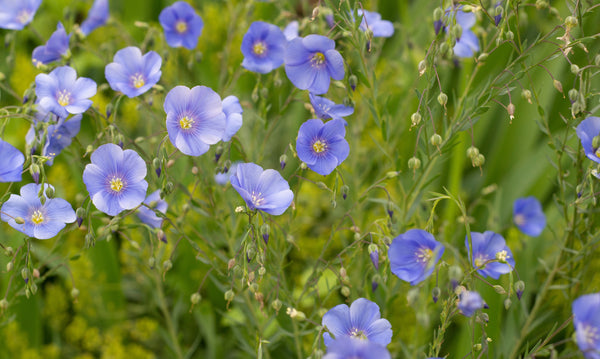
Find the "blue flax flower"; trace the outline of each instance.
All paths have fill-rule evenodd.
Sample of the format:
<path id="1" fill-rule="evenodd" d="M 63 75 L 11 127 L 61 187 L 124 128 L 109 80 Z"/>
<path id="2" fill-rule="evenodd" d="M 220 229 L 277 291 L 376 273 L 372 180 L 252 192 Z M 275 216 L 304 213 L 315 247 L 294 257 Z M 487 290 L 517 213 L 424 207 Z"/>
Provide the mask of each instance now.
<path id="1" fill-rule="evenodd" d="M 515 265 L 515 261 L 512 252 L 506 245 L 505 240 L 501 235 L 491 231 L 487 231 L 483 233 L 475 232 L 471 232 L 471 236 L 473 247 L 472 255 L 473 265 L 482 276 L 497 279 L 503 274 L 511 272 Z M 465 245 L 470 252 L 468 237 L 465 237 Z"/>
<path id="2" fill-rule="evenodd" d="M 97 86 L 95 82 L 91 79 L 83 77 L 77 78 L 77 74 L 75 70 L 68 66 L 56 67 L 50 74 L 38 74 L 35 79 L 36 85 L 36 94 L 38 98 L 38 103 L 44 110 L 49 111 L 65 119 L 69 113 L 74 114 L 79 114 L 84 112 L 91 106 L 92 102 L 89 98 L 96 94 Z"/>
<path id="3" fill-rule="evenodd" d="M 470 12 L 468 13 L 461 11 L 460 7 L 452 12 L 456 19 L 456 23 L 462 27 L 462 33 L 460 37 L 456 39 L 456 43 L 453 49 L 455 55 L 462 58 L 473 57 L 474 53 L 479 50 L 479 43 L 478 39 L 471 29 L 474 25 L 476 21 L 476 17 L 474 13 Z"/>
<path id="4" fill-rule="evenodd" d="M 253 163 L 240 163 L 237 167 L 235 174 L 230 177 L 230 181 L 232 185 L 244 200 L 249 209 L 254 210 L 260 210 L 273 215 L 281 215 L 291 205 L 293 198 L 293 192 L 290 190 L 288 182 L 276 171 L 272 169 L 263 170 L 263 168 Z"/>
<path id="5" fill-rule="evenodd" d="M 200 16 L 196 13 L 193 7 L 187 3 L 182 1 L 178 1 L 173 4 L 163 9 L 159 16 L 159 21 L 164 30 L 166 41 L 170 47 L 184 47 L 191 50 L 196 48 L 198 40 L 203 28 L 203 21 Z"/>
<path id="6" fill-rule="evenodd" d="M 514 222 L 521 231 L 527 235 L 534 237 L 540 236 L 546 224 L 546 218 L 539 201 L 533 196 L 524 198 L 520 198 L 515 201 L 513 207 L 513 218 Z"/>
<path id="7" fill-rule="evenodd" d="M 311 104 L 317 117 L 324 120 L 329 119 L 341 119 L 354 113 L 354 108 L 340 104 L 337 104 L 330 100 L 326 98 L 309 93 L 309 96 Z M 347 123 L 344 119 L 344 124 L 347 125 Z"/>
<path id="8" fill-rule="evenodd" d="M 0 0 L 0 28 L 15 30 L 22 30 L 33 18 L 42 0 Z"/>
<path id="9" fill-rule="evenodd" d="M 70 145 L 73 138 L 79 133 L 82 117 L 81 113 L 80 115 L 76 115 L 67 120 L 60 118 L 56 124 L 49 125 L 47 131 L 47 138 L 44 146 L 42 149 L 42 155 L 50 158 L 46 162 L 50 167 L 53 163 L 53 160 L 62 150 Z"/>
<path id="10" fill-rule="evenodd" d="M 459 295 L 458 308 L 463 315 L 470 317 L 478 310 L 484 308 L 484 302 L 482 298 L 478 292 L 472 291 L 464 291 Z"/>
<path id="11" fill-rule="evenodd" d="M 287 41 L 291 41 L 299 36 L 299 22 L 294 20 L 287 25 L 283 31 L 283 33 Z"/>
<path id="12" fill-rule="evenodd" d="M 124 210 L 132 209 L 140 205 L 145 198 L 148 185 L 145 179 L 147 171 L 145 161 L 133 150 L 123 150 L 117 145 L 110 143 L 99 146 L 91 155 L 91 163 L 86 166 L 83 173 L 83 179 L 94 205 L 101 211 L 112 216 L 116 215 Z"/>
<path id="13" fill-rule="evenodd" d="M 433 235 L 424 230 L 418 229 L 412 229 L 394 238 L 389 248 L 388 253 L 392 273 L 401 279 L 408 282 L 412 285 L 418 284 L 431 275 L 435 266 L 443 254 L 445 247 L 435 239 Z"/>
<path id="14" fill-rule="evenodd" d="M 149 207 L 143 206 L 139 207 L 137 214 L 141 221 L 151 227 L 156 228 L 160 228 L 164 219 L 156 215 L 155 211 L 158 211 L 162 213 L 166 213 L 168 207 L 168 203 L 160 198 L 160 190 L 157 190 L 147 196 L 148 197 L 142 202 Z"/>
<path id="15" fill-rule="evenodd" d="M 327 348 L 327 353 L 322 359 L 391 359 L 390 353 L 385 347 L 367 340 L 362 340 L 350 337 L 343 337 L 332 342 Z"/>
<path id="16" fill-rule="evenodd" d="M 105 71 L 105 76 L 113 90 L 122 92 L 130 98 L 135 97 L 146 92 L 159 81 L 162 73 L 160 69 L 162 60 L 158 53 L 151 51 L 143 55 L 138 47 L 127 47 L 118 51 L 114 57 L 114 61 L 106 66 Z"/>
<path id="17" fill-rule="evenodd" d="M 572 310 L 574 317 L 573 321 L 576 333 L 576 337 L 577 343 L 585 358 L 590 359 L 600 359 L 600 293 L 596 293 L 581 296 L 572 302 Z"/>
<path id="18" fill-rule="evenodd" d="M 600 163 L 600 147 L 593 147 L 593 139 L 598 136 L 600 136 L 600 117 L 591 116 L 585 119 L 578 125 L 576 129 L 576 133 L 580 140 L 585 153 L 588 158 L 595 162 Z M 600 146 L 598 143 L 597 146 Z"/>
<path id="19" fill-rule="evenodd" d="M 59 60 L 69 52 L 69 44 L 71 35 L 68 36 L 63 25 L 60 21 L 57 26 L 57 30 L 51 35 L 45 45 L 39 46 L 34 49 L 32 55 L 32 59 L 34 66 L 38 67 Z"/>
<path id="20" fill-rule="evenodd" d="M 342 80 L 345 74 L 344 63 L 343 59 L 339 52 L 335 50 L 335 42 L 327 37 L 313 34 L 302 38 L 299 37 L 290 41 L 286 49 L 284 58 L 286 75 L 297 88 L 304 90 L 308 90 L 316 94 L 323 94 L 327 92 L 330 84 L 330 78 L 337 80 Z"/>
<path id="21" fill-rule="evenodd" d="M 54 187 L 46 183 L 43 188 L 42 195 L 46 198 L 43 204 L 38 196 L 41 189 L 41 184 L 30 183 L 20 188 L 20 195 L 11 194 L 10 198 L 2 205 L 1 212 L 1 219 L 6 222 L 12 227 L 30 237 L 41 239 L 48 239 L 57 235 L 67 224 L 76 221 L 76 214 L 72 207 L 66 200 L 59 198 L 48 198 L 45 193 L 46 189 Z M 14 220 L 18 218 L 22 219 L 25 223 L 19 224 Z"/>
<path id="22" fill-rule="evenodd" d="M 282 31 L 275 25 L 260 21 L 257 21 L 252 23 L 243 38 L 241 46 L 241 50 L 244 56 L 242 66 L 248 70 L 264 74 L 270 72 L 283 64 L 285 49 L 287 45 L 287 41 Z"/>
<path id="23" fill-rule="evenodd" d="M 381 19 L 381 15 L 379 13 L 358 9 L 358 15 L 361 19 L 360 29 L 363 31 L 370 29 L 373 33 L 373 37 L 390 37 L 394 34 L 394 29 L 393 24 L 389 21 Z"/>
<path id="24" fill-rule="evenodd" d="M 167 114 L 166 125 L 171 143 L 183 153 L 192 156 L 198 156 L 207 152 L 211 144 L 215 144 L 222 139 L 226 128 L 226 114 L 224 113 L 220 96 L 211 89 L 205 86 L 196 86 L 191 89 L 184 86 L 177 86 L 167 93 L 164 103 L 164 110 Z"/>
<path id="25" fill-rule="evenodd" d="M 242 116 L 243 110 L 240 104 L 239 99 L 235 96 L 231 95 L 223 99 L 222 103 L 223 111 L 226 116 L 226 126 L 225 131 L 223 135 L 222 141 L 225 142 L 229 141 L 237 132 L 241 127 L 243 123 L 243 119 Z"/>
<path id="26" fill-rule="evenodd" d="M 310 169 L 322 175 L 327 175 L 346 159 L 349 153 L 349 145 L 345 138 L 345 121 L 338 119 L 331 120 L 324 124 L 320 119 L 310 119 L 303 123 L 299 130 L 296 145 L 296 149 L 300 160 L 307 164 Z"/>
<path id="27" fill-rule="evenodd" d="M 86 19 L 81 23 L 80 28 L 82 33 L 87 36 L 94 30 L 99 27 L 103 26 L 107 22 L 109 15 L 109 5 L 108 0 L 95 0 L 92 6 L 89 11 Z"/>
<path id="28" fill-rule="evenodd" d="M 0 182 L 20 182 L 22 178 L 22 173 L 25 157 L 20 151 L 9 143 L 0 139 Z"/>
<path id="29" fill-rule="evenodd" d="M 230 182 L 230 177 L 236 174 L 238 164 L 241 162 L 237 161 L 233 163 L 232 163 L 230 167 L 224 172 L 220 172 L 215 174 L 214 177 L 216 183 L 220 185 L 225 185 Z"/>
<path id="30" fill-rule="evenodd" d="M 366 340 L 386 347 L 391 342 L 392 332 L 391 325 L 388 320 L 380 318 L 380 310 L 377 304 L 365 298 L 358 298 L 349 307 L 345 304 L 338 305 L 330 309 L 322 318 L 322 324 L 329 331 L 323 334 L 324 342 L 327 347 L 335 341 L 339 340 L 345 337 L 351 337 Z"/>

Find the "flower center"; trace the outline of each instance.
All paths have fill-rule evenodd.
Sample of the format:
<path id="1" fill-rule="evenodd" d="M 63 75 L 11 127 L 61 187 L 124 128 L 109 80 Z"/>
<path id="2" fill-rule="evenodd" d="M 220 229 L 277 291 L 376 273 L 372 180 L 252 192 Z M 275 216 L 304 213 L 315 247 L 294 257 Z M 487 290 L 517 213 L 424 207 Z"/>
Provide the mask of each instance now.
<path id="1" fill-rule="evenodd" d="M 526 221 L 525 216 L 521 214 L 516 214 L 514 218 L 514 222 L 519 226 L 523 226 L 524 225 Z"/>
<path id="2" fill-rule="evenodd" d="M 44 217 L 41 211 L 40 210 L 36 210 L 32 213 L 31 217 L 31 221 L 36 225 L 37 225 L 41 224 L 44 220 Z"/>
<path id="3" fill-rule="evenodd" d="M 177 22 L 175 27 L 177 32 L 181 34 L 187 31 L 188 27 L 187 23 L 185 21 L 181 20 Z"/>
<path id="4" fill-rule="evenodd" d="M 265 54 L 267 50 L 266 44 L 262 41 L 257 41 L 253 46 L 253 51 L 255 55 L 261 56 Z"/>
<path id="5" fill-rule="evenodd" d="M 420 248 L 416 253 L 416 257 L 418 262 L 426 263 L 430 261 L 433 256 L 433 252 L 431 249 L 427 248 Z"/>
<path id="6" fill-rule="evenodd" d="M 580 337 L 584 339 L 585 343 L 590 345 L 594 345 L 597 340 L 600 339 L 600 336 L 598 332 L 598 328 L 590 325 L 583 325 L 580 329 L 581 333 Z"/>
<path id="7" fill-rule="evenodd" d="M 31 16 L 31 12 L 30 12 L 26 10 L 23 10 L 19 12 L 16 18 L 18 22 L 22 23 L 20 24 L 25 24 L 30 20 Z"/>
<path id="8" fill-rule="evenodd" d="M 320 52 L 316 52 L 312 57 L 311 59 L 311 63 L 313 67 L 318 67 L 322 66 L 325 62 L 325 58 L 324 54 Z"/>
<path id="9" fill-rule="evenodd" d="M 135 75 L 131 76 L 131 80 L 134 87 L 136 88 L 140 88 L 145 85 L 145 83 L 144 76 L 140 73 L 136 73 Z"/>
<path id="10" fill-rule="evenodd" d="M 506 261 L 509 257 L 506 250 L 502 250 L 496 253 L 496 259 L 500 261 L 501 262 L 506 262 Z"/>
<path id="11" fill-rule="evenodd" d="M 123 187 L 124 189 L 124 184 L 121 178 L 117 177 L 113 177 L 110 181 L 110 187 L 113 191 L 118 192 L 122 191 Z"/>
<path id="12" fill-rule="evenodd" d="M 252 191 L 251 196 L 251 200 L 252 204 L 256 207 L 260 206 L 264 203 L 264 199 L 262 193 L 258 192 L 257 194 L 255 191 Z"/>
<path id="13" fill-rule="evenodd" d="M 57 100 L 60 106 L 67 106 L 70 104 L 71 98 L 70 93 L 69 91 L 65 89 L 66 90 L 59 91 L 57 96 Z"/>
<path id="14" fill-rule="evenodd" d="M 327 148 L 327 143 L 319 139 L 320 140 L 315 141 L 312 146 L 315 153 L 320 153 L 324 152 Z"/>
<path id="15" fill-rule="evenodd" d="M 363 340 L 367 340 L 368 339 L 364 332 L 363 331 L 356 328 L 353 328 L 350 333 L 350 336 L 355 338 Z"/>
<path id="16" fill-rule="evenodd" d="M 595 153 L 596 157 L 600 157 L 600 147 L 597 149 L 596 149 Z"/>
<path id="17" fill-rule="evenodd" d="M 182 129 L 187 130 L 191 128 L 192 128 L 193 125 L 195 121 L 194 122 L 193 118 L 186 116 L 185 116 L 181 118 L 179 122 Z"/>
<path id="18" fill-rule="evenodd" d="M 484 264 L 487 260 L 486 256 L 480 255 L 476 257 L 474 261 L 476 267 L 481 269 L 485 268 L 485 266 Z"/>

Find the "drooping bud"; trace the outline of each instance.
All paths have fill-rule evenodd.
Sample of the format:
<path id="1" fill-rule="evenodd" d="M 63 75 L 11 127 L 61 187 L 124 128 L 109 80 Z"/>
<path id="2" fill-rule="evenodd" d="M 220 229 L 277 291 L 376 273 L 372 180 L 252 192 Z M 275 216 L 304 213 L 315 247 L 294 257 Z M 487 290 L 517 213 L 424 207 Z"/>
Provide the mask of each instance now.
<path id="1" fill-rule="evenodd" d="M 190 303 L 191 301 L 192 305 L 195 305 L 199 303 L 201 299 L 201 295 L 200 294 L 196 292 L 197 293 L 193 293 L 190 298 Z"/>
<path id="2" fill-rule="evenodd" d="M 525 283 L 523 281 L 519 280 L 514 284 L 514 288 L 518 299 L 520 300 L 524 291 L 525 287 Z"/>
<path id="3" fill-rule="evenodd" d="M 77 300 L 79 296 L 80 292 L 77 288 L 73 288 L 71 291 L 71 297 L 75 300 L 73 301 L 77 301 Z"/>
<path id="4" fill-rule="evenodd" d="M 553 81 L 553 85 L 559 92 L 563 93 L 563 88 L 561 82 L 555 79 Z"/>
<path id="5" fill-rule="evenodd" d="M 443 26 L 443 22 L 440 20 L 436 20 L 438 21 L 434 21 L 434 29 L 436 36 L 440 33 L 440 29 L 441 30 Z"/>
<path id="6" fill-rule="evenodd" d="M 572 64 L 570 69 L 573 74 L 578 75 L 580 70 L 579 66 L 575 64 Z"/>
<path id="7" fill-rule="evenodd" d="M 443 141 L 442 136 L 436 133 L 432 135 L 430 139 L 430 142 L 432 146 L 439 147 L 442 143 Z"/>
<path id="8" fill-rule="evenodd" d="M 158 239 L 162 242 L 165 243 L 167 243 L 167 238 L 165 233 L 162 229 L 158 229 L 156 234 Z"/>
<path id="9" fill-rule="evenodd" d="M 350 289 L 349 287 L 344 285 L 345 286 L 342 286 L 341 290 L 341 294 L 345 297 L 349 297 L 351 293 Z"/>
<path id="10" fill-rule="evenodd" d="M 506 290 L 500 285 L 494 285 L 493 288 L 496 292 L 497 293 L 502 295 L 506 294 Z"/>
<path id="11" fill-rule="evenodd" d="M 506 298 L 504 301 L 504 306 L 507 311 L 510 307 L 512 303 L 513 302 L 509 299 L 511 298 Z"/>
<path id="12" fill-rule="evenodd" d="M 514 38 L 514 33 L 510 30 L 505 33 L 505 35 L 507 40 L 512 41 Z"/>
<path id="13" fill-rule="evenodd" d="M 460 39 L 462 35 L 463 30 L 461 25 L 457 23 L 457 24 L 452 27 L 452 34 L 456 39 Z"/>
<path id="14" fill-rule="evenodd" d="M 281 308 L 282 304 L 282 302 L 278 299 L 276 299 L 271 303 L 271 307 L 278 313 Z"/>
<path id="15" fill-rule="evenodd" d="M 32 176 L 32 177 L 36 184 L 39 184 L 39 178 L 40 170 L 39 166 L 35 163 L 33 163 L 30 167 L 30 172 Z"/>
<path id="16" fill-rule="evenodd" d="M 441 290 L 440 288 L 436 286 L 432 291 L 432 298 L 435 304 L 438 300 L 441 294 Z"/>
<path id="17" fill-rule="evenodd" d="M 472 161 L 473 166 L 476 167 L 480 167 L 484 165 L 485 161 L 485 156 L 482 154 L 478 154 Z"/>
<path id="18" fill-rule="evenodd" d="M 159 158 L 154 158 L 152 163 L 154 170 L 155 168 L 155 172 L 158 178 L 161 174 L 161 162 Z"/>
<path id="19" fill-rule="evenodd" d="M 501 6 L 497 6 L 495 9 L 495 13 L 494 18 L 495 26 L 498 26 L 500 22 L 502 19 L 503 12 L 503 8 Z"/>
<path id="20" fill-rule="evenodd" d="M 224 149 L 222 145 L 220 144 L 216 147 L 215 154 L 215 163 L 216 161 L 217 163 L 221 156 L 224 151 Z"/>
<path id="21" fill-rule="evenodd" d="M 266 245 L 268 244 L 270 228 L 268 224 L 267 223 L 263 223 L 260 229 L 261 235 Z"/>
<path id="22" fill-rule="evenodd" d="M 420 168 L 421 166 L 421 160 L 416 157 L 411 157 L 408 161 L 408 168 L 414 171 Z"/>
<path id="23" fill-rule="evenodd" d="M 6 265 L 6 271 L 9 272 L 14 268 L 14 263 L 11 261 L 9 261 Z"/>
<path id="24" fill-rule="evenodd" d="M 347 195 L 349 191 L 349 186 L 345 185 L 344 184 L 341 188 L 341 193 L 344 200 L 347 198 Z"/>
<path id="25" fill-rule="evenodd" d="M 523 98 L 529 102 L 531 105 L 532 103 L 532 95 L 531 91 L 527 89 L 523 89 L 521 93 L 522 98 Z"/>
<path id="26" fill-rule="evenodd" d="M 509 115 L 510 120 L 511 122 L 514 118 L 515 106 L 513 103 L 509 103 L 509 105 L 507 107 L 507 111 Z"/>
<path id="27" fill-rule="evenodd" d="M 458 286 L 458 284 L 462 279 L 463 275 L 463 271 L 461 267 L 454 265 L 449 267 L 448 274 L 450 280 L 454 289 Z"/>
<path id="28" fill-rule="evenodd" d="M 282 171 L 285 168 L 287 160 L 287 156 L 284 154 L 282 154 L 279 159 L 279 161 L 281 169 Z"/>
<path id="29" fill-rule="evenodd" d="M 468 148 L 466 153 L 468 158 L 469 158 L 472 160 L 477 156 L 479 155 L 479 151 L 477 147 L 472 146 Z"/>
<path id="30" fill-rule="evenodd" d="M 434 9 L 433 16 L 433 20 L 435 21 L 439 21 L 442 19 L 444 12 L 441 7 L 438 7 Z"/>
<path id="31" fill-rule="evenodd" d="M 86 212 L 84 208 L 80 207 L 76 209 L 76 218 L 78 226 L 79 227 L 81 227 L 82 224 L 84 219 L 86 216 Z"/>
<path id="32" fill-rule="evenodd" d="M 163 271 L 166 272 L 172 269 L 173 265 L 171 260 L 168 259 L 163 262 Z"/>
<path id="33" fill-rule="evenodd" d="M 411 120 L 412 126 L 416 126 L 417 125 L 421 122 L 422 118 L 422 116 L 417 112 L 416 112 L 411 115 Z"/>
<path id="34" fill-rule="evenodd" d="M 579 98 L 579 94 L 578 90 L 573 88 L 568 91 L 568 96 L 571 103 L 574 103 Z"/>
<path id="35" fill-rule="evenodd" d="M 570 29 L 578 25 L 578 21 L 576 17 L 572 16 L 568 16 L 565 18 L 565 22 L 564 22 L 568 29 Z"/>
<path id="36" fill-rule="evenodd" d="M 229 302 L 231 302 L 234 298 L 235 294 L 232 289 L 229 289 L 229 290 L 225 292 L 224 297 L 225 300 Z"/>
<path id="37" fill-rule="evenodd" d="M 427 64 L 425 60 L 423 60 L 419 62 L 418 66 L 418 70 L 419 76 L 422 76 L 426 71 Z"/>
<path id="38" fill-rule="evenodd" d="M 358 81 L 358 80 L 357 76 L 353 74 L 354 75 L 350 75 L 348 79 L 349 84 L 353 92 L 354 91 L 355 91 Z"/>
<path id="39" fill-rule="evenodd" d="M 369 255 L 375 269 L 378 270 L 379 266 L 379 260 L 378 247 L 376 244 L 372 243 L 368 246 Z"/>
<path id="40" fill-rule="evenodd" d="M 444 92 L 440 92 L 440 93 L 437 98 L 437 99 L 440 104 L 441 105 L 445 107 L 447 103 L 448 99 L 448 97 Z"/>

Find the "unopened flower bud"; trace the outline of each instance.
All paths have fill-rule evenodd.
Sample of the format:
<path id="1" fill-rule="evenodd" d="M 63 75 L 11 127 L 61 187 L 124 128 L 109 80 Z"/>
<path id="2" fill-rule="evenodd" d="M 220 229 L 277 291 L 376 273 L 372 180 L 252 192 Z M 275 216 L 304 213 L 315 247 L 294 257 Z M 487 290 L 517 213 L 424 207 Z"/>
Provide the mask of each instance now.
<path id="1" fill-rule="evenodd" d="M 532 95 L 531 91 L 527 89 L 523 89 L 521 93 L 522 98 L 526 100 L 531 104 L 532 104 Z"/>
<path id="2" fill-rule="evenodd" d="M 468 148 L 466 153 L 468 158 L 469 158 L 472 160 L 477 156 L 479 155 L 479 151 L 477 147 L 472 146 Z"/>
<path id="3" fill-rule="evenodd" d="M 463 30 L 461 25 L 457 23 L 457 24 L 452 27 L 452 34 L 456 39 L 460 39 L 462 35 Z"/>
<path id="4" fill-rule="evenodd" d="M 5 253 L 8 257 L 12 257 L 14 254 L 14 249 L 11 247 L 6 247 L 6 251 Z"/>
<path id="5" fill-rule="evenodd" d="M 148 265 L 150 268 L 154 268 L 155 264 L 155 259 L 154 257 L 150 257 L 148 260 Z"/>
<path id="6" fill-rule="evenodd" d="M 507 31 L 505 35 L 507 40 L 512 41 L 514 38 L 514 34 L 511 30 Z"/>
<path id="7" fill-rule="evenodd" d="M 448 96 L 443 92 L 442 92 L 438 95 L 437 99 L 441 106 L 446 106 L 448 100 Z"/>
<path id="8" fill-rule="evenodd" d="M 36 268 L 34 268 L 32 274 L 34 278 L 39 279 L 40 275 L 40 273 L 38 269 Z"/>
<path id="9" fill-rule="evenodd" d="M 166 272 L 170 270 L 173 266 L 172 261 L 167 259 L 163 263 L 163 268 L 164 272 Z"/>
<path id="10" fill-rule="evenodd" d="M 15 218 L 14 219 L 16 224 L 24 224 L 25 222 L 23 218 L 21 217 L 17 217 Z"/>
<path id="11" fill-rule="evenodd" d="M 488 57 L 488 53 L 484 53 L 486 52 L 482 53 L 478 56 L 477 60 L 479 61 L 477 62 L 484 62 L 486 61 Z"/>
<path id="12" fill-rule="evenodd" d="M 21 273 L 22 278 L 27 282 L 27 281 L 29 277 L 29 272 L 28 268 L 24 268 L 26 267 L 22 268 Z"/>
<path id="13" fill-rule="evenodd" d="M 513 302 L 509 299 L 511 298 L 506 298 L 504 301 L 504 306 L 507 311 L 510 307 L 512 303 Z"/>
<path id="14" fill-rule="evenodd" d="M 473 349 L 476 353 L 477 352 L 481 351 L 482 347 L 483 346 L 479 343 L 478 343 L 474 345 L 473 344 Z"/>
<path id="15" fill-rule="evenodd" d="M 0 300 L 0 311 L 4 312 L 8 308 L 9 304 L 7 300 L 4 298 Z"/>
<path id="16" fill-rule="evenodd" d="M 573 88 L 568 91 L 568 95 L 569 99 L 572 103 L 578 100 L 579 94 L 578 90 Z"/>
<path id="17" fill-rule="evenodd" d="M 341 294 L 345 297 L 349 297 L 351 293 L 350 288 L 347 286 L 342 286 L 341 290 Z"/>
<path id="18" fill-rule="evenodd" d="M 536 5 L 535 5 L 537 9 L 544 9 L 548 7 L 549 6 L 547 1 L 545 0 L 536 0 Z"/>
<path id="19" fill-rule="evenodd" d="M 77 288 L 73 288 L 70 293 L 72 298 L 75 300 L 77 300 L 78 296 L 79 296 L 80 292 Z"/>
<path id="20" fill-rule="evenodd" d="M 434 21 L 438 21 L 441 20 L 442 16 L 443 16 L 444 12 L 441 7 L 438 7 L 434 9 L 433 15 L 433 19 Z"/>
<path id="21" fill-rule="evenodd" d="M 229 290 L 225 292 L 224 297 L 225 300 L 229 302 L 231 302 L 234 298 L 235 294 L 233 290 L 229 289 Z"/>
<path id="22" fill-rule="evenodd" d="M 441 289 L 438 287 L 434 287 L 432 291 L 432 298 L 435 304 L 438 300 L 441 294 Z"/>
<path id="23" fill-rule="evenodd" d="M 449 46 L 447 42 L 443 42 L 440 46 L 439 50 L 441 54 L 446 54 L 448 52 Z"/>
<path id="24" fill-rule="evenodd" d="M 482 154 L 478 154 L 472 161 L 473 166 L 476 167 L 480 167 L 484 165 L 485 161 L 485 156 Z"/>
<path id="25" fill-rule="evenodd" d="M 300 167 L 302 170 L 306 170 L 308 167 L 306 163 L 305 162 L 301 162 Z"/>
<path id="26" fill-rule="evenodd" d="M 30 172 L 34 181 L 35 181 L 37 185 L 39 182 L 39 178 L 40 170 L 39 166 L 35 163 L 33 163 L 30 167 Z"/>
<path id="27" fill-rule="evenodd" d="M 49 186 L 45 188 L 45 195 L 49 198 L 54 198 L 55 194 L 55 191 L 53 187 Z"/>
<path id="28" fill-rule="evenodd" d="M 8 272 L 12 271 L 12 270 L 14 266 L 13 262 L 11 261 L 9 261 L 6 265 L 6 271 Z"/>
<path id="29" fill-rule="evenodd" d="M 579 73 L 580 69 L 578 65 L 574 64 L 572 64 L 570 69 L 573 74 L 577 75 Z"/>
<path id="30" fill-rule="evenodd" d="M 572 16 L 567 16 L 565 19 L 565 24 L 569 29 L 574 27 L 578 25 L 578 21 L 576 17 Z"/>
<path id="31" fill-rule="evenodd" d="M 378 247 L 376 244 L 372 243 L 368 246 L 369 255 L 375 269 L 378 270 L 379 266 L 379 258 Z"/>
<path id="32" fill-rule="evenodd" d="M 345 185 L 344 184 L 341 188 L 341 193 L 344 200 L 346 199 L 349 191 L 349 186 Z"/>
<path id="33" fill-rule="evenodd" d="M 196 292 L 191 295 L 190 300 L 193 306 L 199 303 L 201 299 L 201 295 L 200 294 Z"/>
<path id="34" fill-rule="evenodd" d="M 518 299 L 520 300 L 524 291 L 525 287 L 525 283 L 523 281 L 519 280 L 514 284 L 514 288 Z"/>
<path id="35" fill-rule="evenodd" d="M 412 171 L 419 169 L 421 166 L 421 160 L 416 157 L 411 157 L 408 161 L 408 165 L 409 169 L 414 170 Z"/>
<path id="36" fill-rule="evenodd" d="M 592 145 L 594 149 L 596 149 L 600 147 L 600 135 L 593 137 L 592 141 Z"/>
<path id="37" fill-rule="evenodd" d="M 422 118 L 422 116 L 417 112 L 416 112 L 411 115 L 411 120 L 412 126 L 416 126 L 417 125 L 421 122 Z"/>
<path id="38" fill-rule="evenodd" d="M 442 139 L 441 135 L 437 134 L 433 134 L 430 139 L 430 142 L 432 146 L 439 147 L 442 143 L 443 139 Z"/>
<path id="39" fill-rule="evenodd" d="M 155 172 L 158 178 L 159 176 L 160 178 L 161 170 L 161 162 L 159 158 L 154 158 L 152 163 L 154 170 L 155 168 Z"/>
<path id="40" fill-rule="evenodd" d="M 78 226 L 79 227 L 81 227 L 82 224 L 84 219 L 86 216 L 86 212 L 84 208 L 80 207 L 76 209 L 76 218 Z"/>
<path id="41" fill-rule="evenodd" d="M 496 292 L 497 293 L 502 295 L 506 294 L 506 292 L 504 288 L 500 285 L 494 285 L 493 288 Z"/>
<path id="42" fill-rule="evenodd" d="M 282 303 L 279 299 L 276 299 L 271 303 L 271 307 L 277 312 L 281 309 Z"/>
<path id="43" fill-rule="evenodd" d="M 563 88 L 561 82 L 555 79 L 553 81 L 553 85 L 559 92 L 563 93 Z"/>
<path id="44" fill-rule="evenodd" d="M 358 81 L 358 79 L 356 75 L 350 75 L 348 79 L 349 84 L 353 92 L 354 91 L 355 91 Z"/>
<path id="45" fill-rule="evenodd" d="M 267 244 L 268 244 L 270 228 L 268 224 L 267 223 L 263 223 L 260 229 L 261 235 L 266 245 Z"/>
<path id="46" fill-rule="evenodd" d="M 418 70 L 419 76 L 421 76 L 426 72 L 427 64 L 425 60 L 421 60 L 418 65 Z"/>
<path id="47" fill-rule="evenodd" d="M 513 103 L 509 103 L 507 107 L 507 111 L 509 115 L 510 120 L 512 121 L 514 119 L 515 105 Z"/>

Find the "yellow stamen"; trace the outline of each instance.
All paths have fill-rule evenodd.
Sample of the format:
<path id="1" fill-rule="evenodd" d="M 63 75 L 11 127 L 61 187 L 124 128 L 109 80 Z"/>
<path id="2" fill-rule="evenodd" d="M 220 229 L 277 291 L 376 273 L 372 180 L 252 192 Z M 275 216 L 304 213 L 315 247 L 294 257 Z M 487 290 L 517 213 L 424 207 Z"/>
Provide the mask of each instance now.
<path id="1" fill-rule="evenodd" d="M 327 143 L 321 140 L 318 140 L 313 143 L 313 149 L 316 153 L 320 153 L 324 152 L 327 148 Z"/>
<path id="2" fill-rule="evenodd" d="M 311 64 L 314 66 L 320 66 L 324 64 L 325 62 L 325 57 L 323 53 L 319 52 L 318 52 L 314 54 L 311 60 Z"/>
<path id="3" fill-rule="evenodd" d="M 355 338 L 363 340 L 367 340 L 368 339 L 364 332 L 355 328 L 353 328 L 350 333 L 350 336 Z"/>
<path id="4" fill-rule="evenodd" d="M 70 93 L 66 90 L 61 90 L 63 91 L 59 91 L 57 100 L 59 104 L 59 105 L 64 107 L 69 105 L 71 100 L 71 98 Z"/>
<path id="5" fill-rule="evenodd" d="M 264 42 L 260 41 L 257 41 L 253 46 L 253 53 L 260 56 L 265 54 L 267 49 L 267 48 Z"/>
<path id="6" fill-rule="evenodd" d="M 186 116 L 185 116 L 181 118 L 179 122 L 180 123 L 180 127 L 185 130 L 192 128 L 192 124 L 193 125 L 195 121 L 194 122 L 193 118 Z"/>
<path id="7" fill-rule="evenodd" d="M 421 248 L 416 254 L 417 260 L 423 263 L 426 263 L 430 261 L 433 256 L 433 252 L 431 249 L 427 248 Z"/>
<path id="8" fill-rule="evenodd" d="M 134 87 L 136 88 L 140 88 L 145 85 L 145 81 L 143 75 L 139 73 L 135 74 L 136 75 L 131 76 L 131 79 Z"/>
<path id="9" fill-rule="evenodd" d="M 595 152 L 596 157 L 600 157 L 600 148 L 598 148 Z"/>
<path id="10" fill-rule="evenodd" d="M 186 22 L 184 21 L 178 21 L 176 24 L 176 31 L 181 34 L 187 31 L 188 27 Z"/>
<path id="11" fill-rule="evenodd" d="M 118 192 L 119 192 L 123 189 L 124 185 L 123 180 L 122 182 L 121 178 L 115 177 L 113 177 L 110 182 L 110 186 L 113 191 Z"/>
<path id="12" fill-rule="evenodd" d="M 485 268 L 484 263 L 488 261 L 487 260 L 485 257 L 480 256 L 476 258 L 475 259 L 475 265 L 476 267 L 481 269 Z"/>
<path id="13" fill-rule="evenodd" d="M 31 217 L 31 221 L 36 225 L 37 225 L 41 224 L 44 220 L 44 217 L 41 211 L 39 210 L 35 210 L 32 215 Z"/>

